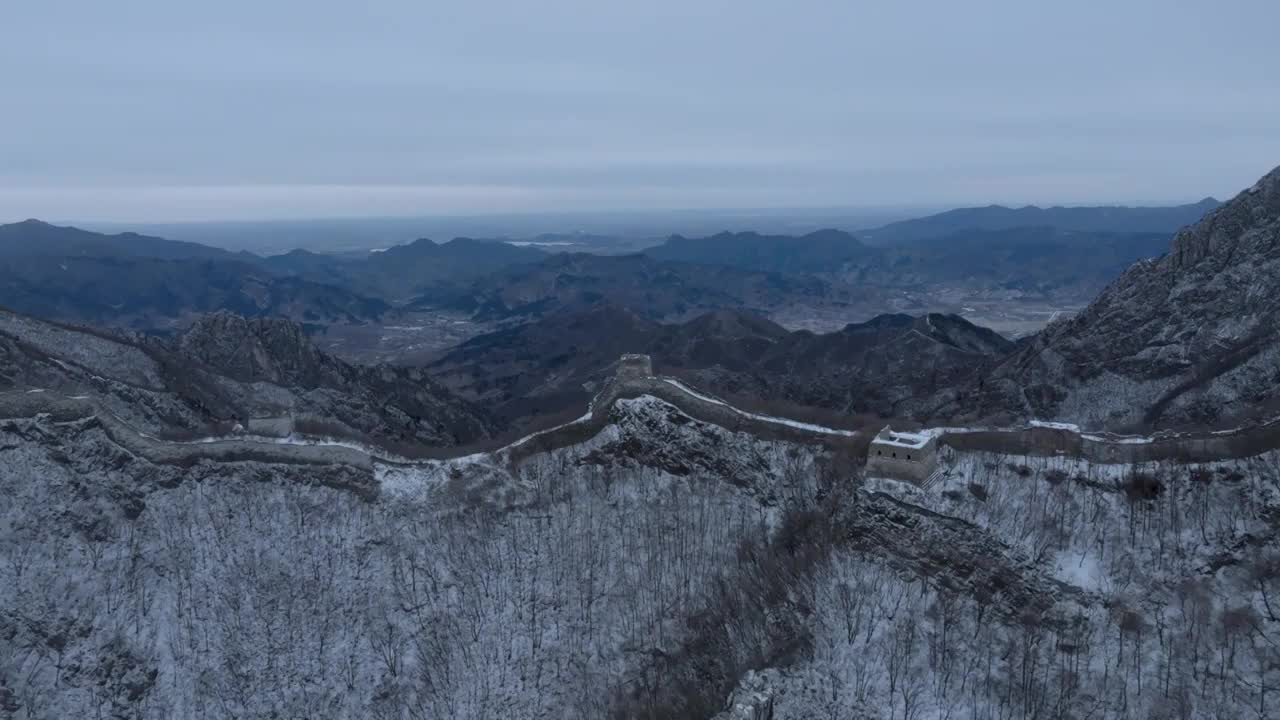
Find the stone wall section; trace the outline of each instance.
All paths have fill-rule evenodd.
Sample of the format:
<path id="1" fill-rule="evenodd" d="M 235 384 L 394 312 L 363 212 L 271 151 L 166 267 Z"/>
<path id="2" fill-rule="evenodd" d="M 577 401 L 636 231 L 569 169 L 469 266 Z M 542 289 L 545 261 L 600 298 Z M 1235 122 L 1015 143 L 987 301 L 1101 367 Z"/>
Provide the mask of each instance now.
<path id="1" fill-rule="evenodd" d="M 1082 433 L 1073 429 L 1040 426 L 1020 429 L 942 430 L 937 441 L 958 451 L 981 451 L 1016 455 L 1080 457 L 1096 463 L 1132 464 L 1167 460 L 1190 463 L 1209 462 L 1250 456 L 1280 448 L 1280 420 L 1261 425 L 1218 433 L 1165 434 L 1141 438 Z M 328 465 L 338 463 L 372 471 L 374 464 L 413 464 L 405 460 L 384 456 L 370 448 L 330 444 L 289 444 L 235 437 L 204 442 L 183 443 L 163 441 L 138 432 L 90 398 L 66 398 L 57 393 L 19 390 L 0 394 L 0 419 L 47 415 L 59 423 L 94 417 L 116 444 L 155 463 L 189 466 L 202 461 L 225 462 L 250 460 L 267 463 Z M 708 396 L 699 397 L 656 375 L 641 358 L 631 357 L 619 363 L 619 374 L 600 391 L 584 419 L 539 433 L 492 453 L 496 458 L 513 465 L 534 454 L 588 440 L 607 425 L 615 401 L 649 395 L 670 403 L 696 419 L 770 440 L 823 445 L 835 451 L 858 451 L 872 437 L 870 433 L 823 432 L 797 423 L 751 415 Z M 919 482 L 915 468 L 901 468 L 901 475 Z"/>

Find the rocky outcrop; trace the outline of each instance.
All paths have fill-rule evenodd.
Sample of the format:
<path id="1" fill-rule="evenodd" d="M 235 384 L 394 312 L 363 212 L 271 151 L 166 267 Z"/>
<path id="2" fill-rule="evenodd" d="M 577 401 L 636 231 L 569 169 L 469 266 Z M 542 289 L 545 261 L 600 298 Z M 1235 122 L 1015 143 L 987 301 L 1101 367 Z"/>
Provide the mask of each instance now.
<path id="1" fill-rule="evenodd" d="M 725 710 L 711 720 L 774 720 L 774 697 L 777 691 L 776 686 L 778 672 L 775 668 L 758 672 L 751 670 L 746 673 L 727 701 Z"/>
<path id="2" fill-rule="evenodd" d="M 1184 229 L 1175 236 L 1170 253 L 1164 262 L 1172 269 L 1182 269 L 1206 261 L 1220 269 L 1231 262 L 1239 252 L 1254 255 L 1276 250 L 1277 234 L 1250 232 L 1280 220 L 1280 168 L 1279 166 L 1229 203 L 1212 212 L 1201 221 Z"/>
<path id="3" fill-rule="evenodd" d="M 1280 196 L 1279 167 L 1232 200 L 1176 235 L 1168 255 L 1133 265 L 1077 317 L 1050 325 L 1036 340 L 953 399 L 952 409 L 971 416 L 1014 415 L 1066 420 L 1096 427 L 1172 427 L 1188 425 L 1238 424 L 1280 412 Z"/>
<path id="4" fill-rule="evenodd" d="M 325 375 L 331 375 L 341 364 L 313 347 L 300 325 L 281 318 L 249 318 L 228 312 L 218 312 L 201 317 L 178 339 L 178 347 L 182 353 L 196 359 L 234 379 L 245 382 L 265 381 L 285 385 L 317 385 Z"/>

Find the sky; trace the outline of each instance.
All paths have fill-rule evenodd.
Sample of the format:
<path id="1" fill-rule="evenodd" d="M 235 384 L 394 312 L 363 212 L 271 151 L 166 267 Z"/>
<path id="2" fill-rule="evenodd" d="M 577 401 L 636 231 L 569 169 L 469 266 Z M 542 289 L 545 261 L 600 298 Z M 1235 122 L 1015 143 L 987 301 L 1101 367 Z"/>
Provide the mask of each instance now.
<path id="1" fill-rule="evenodd" d="M 1272 0 L 895 1 L 777 0 L 493 0 L 220 0 L 214 3 L 143 0 L 5 0 L 0 62 L 0 222 L 39 216 L 49 220 L 170 221 L 678 208 L 946 206 L 980 204 L 1170 203 L 1233 195 L 1280 162 L 1280 81 L 1274 47 L 1280 4 Z"/>

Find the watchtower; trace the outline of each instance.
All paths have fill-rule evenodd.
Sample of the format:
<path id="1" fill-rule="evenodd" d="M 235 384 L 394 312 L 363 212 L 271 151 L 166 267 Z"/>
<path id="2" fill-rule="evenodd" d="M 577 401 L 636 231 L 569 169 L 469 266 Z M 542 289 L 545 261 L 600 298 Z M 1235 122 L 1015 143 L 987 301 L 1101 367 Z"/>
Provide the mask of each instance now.
<path id="1" fill-rule="evenodd" d="M 887 426 L 869 443 L 866 474 L 870 476 L 902 480 L 923 485 L 937 468 L 936 436 L 927 434 L 903 432 L 896 432 Z"/>
<path id="2" fill-rule="evenodd" d="M 638 380 L 653 377 L 653 370 L 651 358 L 646 354 L 623 354 L 618 362 L 616 377 L 618 381 L 623 382 L 630 380 Z"/>

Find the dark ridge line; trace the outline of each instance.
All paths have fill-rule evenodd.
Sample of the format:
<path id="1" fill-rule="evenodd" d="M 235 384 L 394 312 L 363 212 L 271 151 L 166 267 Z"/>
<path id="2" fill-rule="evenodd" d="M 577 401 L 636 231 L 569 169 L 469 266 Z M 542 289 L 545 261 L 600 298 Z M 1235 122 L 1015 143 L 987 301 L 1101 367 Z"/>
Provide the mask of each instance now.
<path id="1" fill-rule="evenodd" d="M 250 459 L 266 463 L 305 465 L 345 464 L 371 473 L 377 464 L 394 467 L 429 466 L 476 454 L 489 455 L 496 463 L 513 469 L 535 454 L 556 450 L 588 440 L 607 425 L 616 402 L 648 395 L 668 403 L 693 418 L 735 432 L 745 432 L 762 439 L 824 446 L 831 450 L 858 453 L 873 433 L 824 429 L 808 423 L 748 413 L 710 395 L 687 389 L 672 377 L 613 378 L 596 397 L 582 419 L 529 435 L 504 447 L 478 452 L 442 447 L 439 457 L 413 461 L 360 443 L 328 438 L 295 443 L 231 437 L 192 442 L 165 441 L 143 434 L 92 399 L 73 399 L 48 391 L 11 391 L 0 395 L 0 419 L 31 418 L 47 414 L 60 423 L 95 417 L 111 440 L 124 449 L 158 464 L 187 466 L 200 461 L 233 462 Z M 939 442 L 959 451 L 982 451 L 1015 455 L 1076 457 L 1099 463 L 1128 464 L 1163 461 L 1209 462 L 1247 457 L 1280 448 L 1280 420 L 1230 431 L 1205 434 L 1168 434 L 1134 439 L 1086 433 L 1063 427 L 1033 427 L 1017 429 L 940 429 Z"/>

